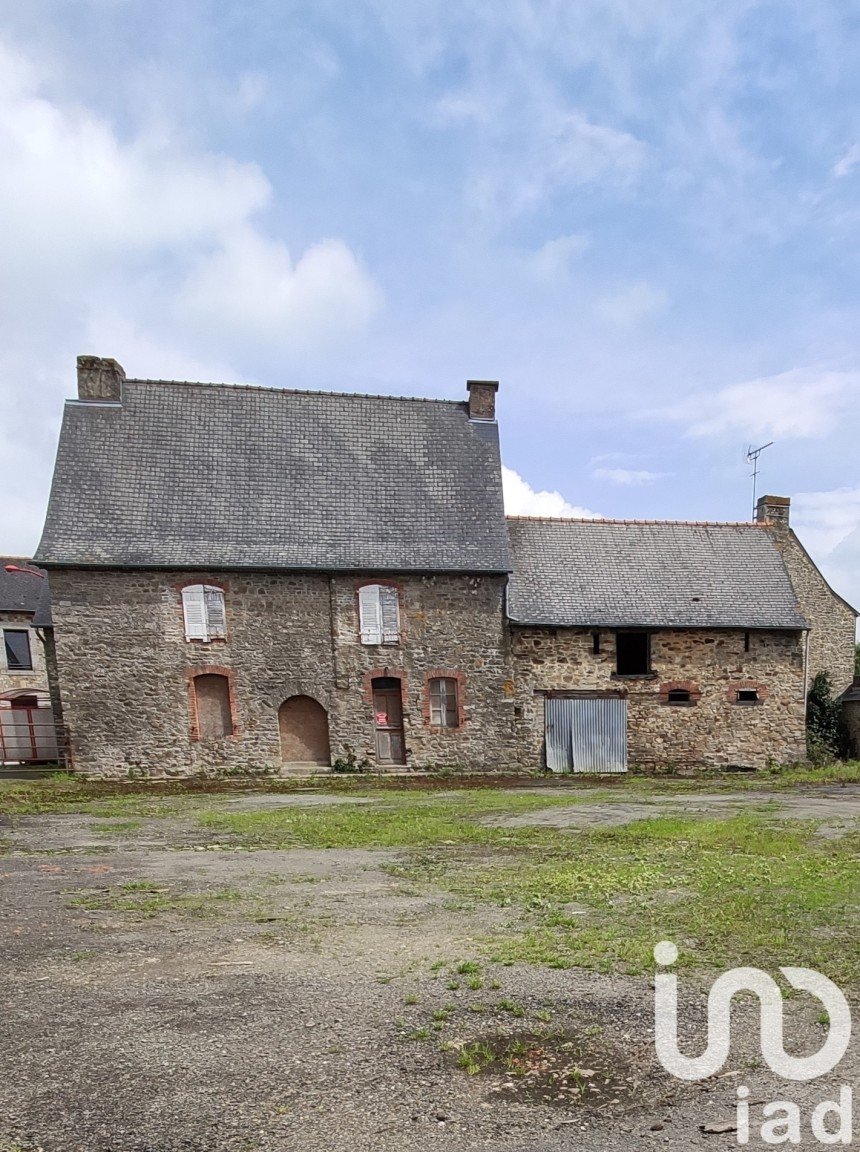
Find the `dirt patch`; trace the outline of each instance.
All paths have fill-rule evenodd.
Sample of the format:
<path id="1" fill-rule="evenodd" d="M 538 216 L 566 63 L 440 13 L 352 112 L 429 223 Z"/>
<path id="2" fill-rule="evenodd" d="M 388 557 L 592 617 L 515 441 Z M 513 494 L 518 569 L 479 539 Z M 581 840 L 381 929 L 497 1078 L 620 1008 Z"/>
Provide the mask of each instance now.
<path id="1" fill-rule="evenodd" d="M 725 817 L 765 808 L 774 819 L 808 819 L 822 821 L 822 834 L 835 837 L 853 829 L 860 821 L 860 787 L 847 785 L 788 795 L 773 792 L 715 793 L 700 792 L 670 795 L 640 800 L 629 799 L 621 795 L 615 800 L 563 805 L 500 817 L 487 817 L 485 824 L 500 827 L 540 827 L 564 829 L 586 829 L 620 826 L 637 821 L 663 816 Z M 581 799 L 589 800 L 589 791 L 583 790 Z"/>
<path id="2" fill-rule="evenodd" d="M 648 1056 L 625 1049 L 587 1033 L 544 1029 L 484 1034 L 462 1045 L 453 1057 L 456 1067 L 470 1075 L 490 1078 L 494 1083 L 490 1090 L 505 1099 L 562 1108 L 621 1111 L 641 1108 L 647 1099 L 655 1105 L 667 1095 L 665 1082 L 657 1089 Z"/>

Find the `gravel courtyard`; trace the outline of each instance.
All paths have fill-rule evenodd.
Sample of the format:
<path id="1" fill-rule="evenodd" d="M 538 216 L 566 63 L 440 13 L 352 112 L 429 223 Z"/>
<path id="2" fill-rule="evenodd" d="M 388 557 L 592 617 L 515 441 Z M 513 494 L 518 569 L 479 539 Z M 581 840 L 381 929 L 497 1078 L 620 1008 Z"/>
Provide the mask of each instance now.
<path id="1" fill-rule="evenodd" d="M 362 820 L 389 820 L 386 797 L 322 792 L 229 794 L 175 800 L 154 809 L 145 803 L 0 818 L 0 1152 L 256 1152 L 429 1149 L 608 1150 L 636 1144 L 674 1149 L 735 1147 L 735 1133 L 702 1131 L 734 1120 L 737 1084 L 749 1085 L 752 1102 L 789 1098 L 809 1108 L 859 1078 L 856 1046 L 829 1081 L 786 1085 L 760 1064 L 755 1003 L 740 1005 L 731 1060 L 720 1076 L 697 1085 L 673 1081 L 653 1057 L 652 975 L 632 964 L 598 963 L 593 970 L 515 958 L 535 933 L 602 931 L 618 915 L 657 917 L 687 900 L 686 887 L 640 878 L 609 897 L 545 886 L 538 899 L 469 886 L 471 875 L 508 875 L 512 853 L 538 850 L 575 856 L 588 835 L 662 818 L 721 824 L 752 810 L 775 836 L 783 825 L 808 831 L 814 859 L 842 861 L 860 822 L 860 787 L 848 786 L 787 793 L 696 792 L 663 797 L 542 790 L 459 813 L 453 796 L 451 828 L 475 826 L 470 837 L 419 828 L 412 841 L 360 847 L 346 843 Z M 704 995 L 712 972 L 695 968 L 681 975 L 686 994 L 682 1043 L 691 1054 L 704 1046 Z M 815 1051 L 825 1039 L 818 1005 L 801 995 L 786 1004 L 791 1051 Z M 420 799 L 402 801 L 402 819 L 426 819 Z M 290 846 L 271 847 L 274 827 Z M 770 968 L 796 960 L 774 953 Z"/>

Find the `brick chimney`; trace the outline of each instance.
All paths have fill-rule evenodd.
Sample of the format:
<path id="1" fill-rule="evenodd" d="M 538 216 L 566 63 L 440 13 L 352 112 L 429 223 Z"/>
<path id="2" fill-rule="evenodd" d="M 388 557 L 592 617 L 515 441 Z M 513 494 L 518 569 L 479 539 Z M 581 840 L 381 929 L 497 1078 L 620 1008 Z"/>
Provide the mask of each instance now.
<path id="1" fill-rule="evenodd" d="M 125 379 L 125 373 L 121 365 L 114 359 L 83 355 L 77 357 L 77 374 L 78 398 L 83 401 L 108 402 L 120 403 L 122 399 L 122 386 Z"/>
<path id="2" fill-rule="evenodd" d="M 758 499 L 756 507 L 756 521 L 760 523 L 766 522 L 779 527 L 787 529 L 790 521 L 790 499 L 786 497 L 769 495 L 764 495 Z"/>
<path id="3" fill-rule="evenodd" d="M 467 390 L 469 394 L 469 418 L 473 420 L 482 420 L 491 421 L 495 420 L 495 400 L 499 385 L 498 381 L 478 380 L 467 380 Z"/>

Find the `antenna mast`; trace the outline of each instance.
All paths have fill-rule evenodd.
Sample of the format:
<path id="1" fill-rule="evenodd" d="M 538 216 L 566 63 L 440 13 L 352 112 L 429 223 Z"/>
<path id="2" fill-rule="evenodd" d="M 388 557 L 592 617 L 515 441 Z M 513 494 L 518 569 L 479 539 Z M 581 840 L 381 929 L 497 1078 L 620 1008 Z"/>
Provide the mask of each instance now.
<path id="1" fill-rule="evenodd" d="M 759 473 L 758 463 L 759 458 L 763 451 L 773 445 L 773 442 L 769 442 L 757 448 L 749 446 L 746 455 L 746 460 L 753 465 L 753 470 L 751 474 L 752 480 L 752 515 L 754 520 L 756 515 L 757 485 L 757 480 Z"/>

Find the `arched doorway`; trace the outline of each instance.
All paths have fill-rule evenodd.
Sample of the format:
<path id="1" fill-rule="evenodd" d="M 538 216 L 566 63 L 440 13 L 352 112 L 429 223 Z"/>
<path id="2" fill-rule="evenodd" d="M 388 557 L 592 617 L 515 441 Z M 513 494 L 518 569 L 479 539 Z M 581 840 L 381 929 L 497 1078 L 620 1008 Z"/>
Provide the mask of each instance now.
<path id="1" fill-rule="evenodd" d="M 331 759 L 327 711 L 313 698 L 303 695 L 298 695 L 289 698 L 280 705 L 278 715 L 282 760 L 286 763 L 311 763 L 329 766 Z"/>

